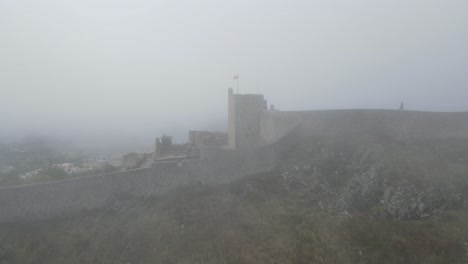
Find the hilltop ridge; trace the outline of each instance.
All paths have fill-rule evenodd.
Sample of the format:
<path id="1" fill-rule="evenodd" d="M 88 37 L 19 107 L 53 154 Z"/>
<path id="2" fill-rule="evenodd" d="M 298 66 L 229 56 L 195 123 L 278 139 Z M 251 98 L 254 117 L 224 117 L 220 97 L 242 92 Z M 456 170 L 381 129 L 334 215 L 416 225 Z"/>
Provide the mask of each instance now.
<path id="1" fill-rule="evenodd" d="M 228 184 L 213 186 L 197 185 L 179 188 L 161 196 L 140 197 L 131 195 L 116 197 L 101 209 L 85 212 L 75 218 L 59 218 L 46 222 L 0 225 L 1 240 L 10 242 L 0 247 L 0 259 L 9 263 L 34 263 L 38 261 L 50 263 L 322 263 L 465 263 L 468 259 L 468 168 L 465 164 L 468 159 L 468 140 L 462 138 L 407 140 L 403 141 L 372 132 L 349 135 L 345 137 L 305 135 L 298 129 L 277 143 L 278 163 L 272 171 L 245 177 Z"/>

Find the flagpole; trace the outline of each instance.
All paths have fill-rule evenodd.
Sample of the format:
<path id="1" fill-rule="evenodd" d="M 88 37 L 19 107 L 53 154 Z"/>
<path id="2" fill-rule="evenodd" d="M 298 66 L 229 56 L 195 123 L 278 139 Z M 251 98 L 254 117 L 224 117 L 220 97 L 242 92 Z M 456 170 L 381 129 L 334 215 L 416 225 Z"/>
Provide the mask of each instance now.
<path id="1" fill-rule="evenodd" d="M 237 94 L 239 94 L 239 74 L 236 75 L 232 78 L 235 79 L 237 80 Z"/>

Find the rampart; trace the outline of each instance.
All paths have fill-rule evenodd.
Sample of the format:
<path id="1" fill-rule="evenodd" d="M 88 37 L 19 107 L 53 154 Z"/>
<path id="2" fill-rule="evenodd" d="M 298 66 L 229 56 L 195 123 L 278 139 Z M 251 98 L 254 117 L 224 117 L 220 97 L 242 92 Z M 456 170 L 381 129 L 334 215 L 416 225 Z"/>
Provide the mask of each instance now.
<path id="1" fill-rule="evenodd" d="M 204 150 L 205 159 L 191 159 L 159 162 L 154 164 L 152 168 L 130 170 L 116 173 L 85 177 L 31 185 L 0 188 L 0 222 L 30 221 L 45 220 L 57 217 L 71 215 L 85 211 L 112 206 L 122 198 L 130 196 L 146 197 L 152 195 L 158 195 L 166 193 L 176 188 L 193 184 L 218 184 L 227 183 L 248 174 L 264 172 L 273 169 L 275 162 L 272 149 L 268 148 L 261 148 L 241 152 L 214 147 Z"/>
<path id="2" fill-rule="evenodd" d="M 232 89 L 228 89 L 228 135 L 229 147 L 233 149 L 242 149 L 269 144 L 275 142 L 290 131 L 299 126 L 308 133 L 316 135 L 336 135 L 352 133 L 359 133 L 363 131 L 370 131 L 383 134 L 398 139 L 422 138 L 468 137 L 468 112 L 451 113 L 447 112 L 426 112 L 398 110 L 333 110 L 311 111 L 276 111 L 273 104 L 268 111 L 266 99 L 260 94 L 233 94 Z"/>
<path id="3" fill-rule="evenodd" d="M 201 163 L 203 182 L 211 184 L 216 184 L 230 182 L 244 176 L 269 171 L 275 168 L 277 157 L 277 147 L 274 143 L 270 145 L 256 148 L 246 149 L 240 149 L 236 150 L 209 146 L 200 147 L 200 165 Z"/>
<path id="4" fill-rule="evenodd" d="M 5 222 L 24 220 L 41 220 L 104 207 L 115 199 L 122 195 L 131 195 L 146 196 L 152 194 L 163 193 L 169 189 L 174 188 L 178 185 L 186 182 L 186 178 L 181 172 L 163 173 L 155 173 L 154 169 L 139 169 L 110 174 L 93 176 L 25 186 L 9 187 L 0 189 L 0 221 Z"/>
<path id="5" fill-rule="evenodd" d="M 387 110 L 330 110 L 326 111 L 260 111 L 260 132 L 259 141 L 263 144 L 268 144 L 276 141 L 283 136 L 296 127 L 300 126 L 310 134 L 317 135 L 325 135 L 338 136 L 344 134 L 350 134 L 361 133 L 366 131 L 370 132 L 377 133 L 401 140 L 415 138 L 419 139 L 436 138 L 463 137 L 468 137 L 468 112 L 448 113 L 450 112 L 430 112 Z"/>

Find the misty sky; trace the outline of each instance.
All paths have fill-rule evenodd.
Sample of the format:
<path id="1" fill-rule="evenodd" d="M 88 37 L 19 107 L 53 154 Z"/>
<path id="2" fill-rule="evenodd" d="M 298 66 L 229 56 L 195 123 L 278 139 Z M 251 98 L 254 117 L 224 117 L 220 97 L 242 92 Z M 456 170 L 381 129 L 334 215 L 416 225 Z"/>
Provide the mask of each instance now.
<path id="1" fill-rule="evenodd" d="M 36 134 L 65 135 L 75 138 L 119 140 L 152 146 L 154 136 L 164 133 L 174 134 L 179 141 L 184 140 L 188 129 L 206 129 L 225 130 L 227 111 L 227 87 L 235 87 L 233 75 L 240 73 L 240 93 L 264 93 L 269 102 L 284 110 L 351 108 L 398 108 L 400 101 L 405 101 L 408 109 L 439 111 L 468 111 L 468 1 L 464 0 L 341 0 L 306 1 L 244 0 L 231 1 L 209 0 L 194 1 L 104 0 L 0 0 L 0 139 Z"/>

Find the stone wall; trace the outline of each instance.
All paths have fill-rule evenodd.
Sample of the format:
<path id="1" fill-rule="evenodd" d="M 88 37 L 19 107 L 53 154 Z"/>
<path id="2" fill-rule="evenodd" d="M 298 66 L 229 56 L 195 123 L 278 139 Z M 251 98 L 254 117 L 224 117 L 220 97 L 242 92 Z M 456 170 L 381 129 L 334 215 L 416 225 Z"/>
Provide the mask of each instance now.
<path id="1" fill-rule="evenodd" d="M 468 137 L 468 112 L 452 113 L 428 112 L 408 111 L 386 110 L 330 110 L 328 111 L 263 111 L 260 114 L 260 137 L 259 144 L 267 144 L 272 143 L 285 135 L 296 127 L 300 126 L 310 134 L 319 135 L 336 135 L 369 132 L 377 133 L 402 140 L 412 138 L 436 138 L 459 137 Z"/>
<path id="2" fill-rule="evenodd" d="M 210 146 L 205 146 L 200 148 L 200 159 L 201 175 L 203 176 L 202 183 L 213 184 L 226 183 L 240 178 L 246 175 L 261 173 L 273 170 L 276 164 L 277 157 L 276 144 L 256 148 L 244 149 L 236 149 L 236 150 Z"/>
<path id="3" fill-rule="evenodd" d="M 371 131 L 402 139 L 411 138 L 433 138 L 459 136 L 467 137 L 468 113 L 454 113 L 426 112 L 395 110 L 337 110 L 315 111 L 275 111 L 273 106 L 269 111 L 263 95 L 259 94 L 233 94 L 232 88 L 228 91 L 228 135 L 229 147 L 233 149 L 251 148 L 273 143 L 296 127 L 301 126 L 304 130 L 316 135 L 337 135 L 345 133 L 359 133 L 365 131 Z"/>
<path id="4" fill-rule="evenodd" d="M 164 166 L 164 168 L 155 168 L 131 170 L 123 172 L 52 182 L 23 186 L 0 188 L 0 222 L 8 222 L 26 220 L 40 220 L 77 213 L 88 210 L 105 207 L 120 197 L 135 196 L 146 196 L 156 194 L 162 194 L 179 186 L 190 184 L 192 180 L 192 170 L 176 165 L 170 166 Z"/>
<path id="5" fill-rule="evenodd" d="M 228 144 L 228 137 L 227 133 L 218 132 L 204 131 L 189 131 L 189 145 L 200 146 L 205 145 L 224 146 Z"/>
<path id="6" fill-rule="evenodd" d="M 0 188 L 0 222 L 30 221 L 45 220 L 56 217 L 72 215 L 84 211 L 113 206 L 119 199 L 131 196 L 145 197 L 151 195 L 157 195 L 166 193 L 178 187 L 194 184 L 216 184 L 227 183 L 233 180 L 249 174 L 267 171 L 274 167 L 273 151 L 263 148 L 239 152 L 235 150 L 230 151 L 212 147 L 213 149 L 203 153 L 211 153 L 202 160 L 196 159 L 161 161 L 153 164 L 153 168 L 129 170 L 122 172 L 30 185 Z"/>

